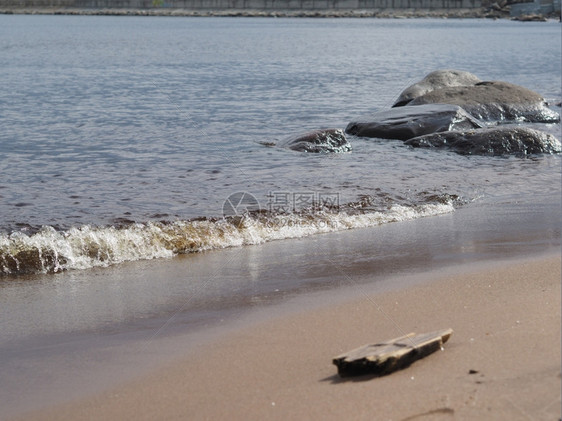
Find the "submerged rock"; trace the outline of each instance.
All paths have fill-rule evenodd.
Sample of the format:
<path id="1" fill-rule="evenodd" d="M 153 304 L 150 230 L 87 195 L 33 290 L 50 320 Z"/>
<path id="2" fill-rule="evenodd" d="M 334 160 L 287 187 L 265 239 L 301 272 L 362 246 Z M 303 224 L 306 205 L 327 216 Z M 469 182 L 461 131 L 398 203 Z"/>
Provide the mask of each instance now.
<path id="1" fill-rule="evenodd" d="M 482 81 L 479 78 L 473 74 L 465 71 L 453 70 L 438 70 L 428 74 L 424 79 L 410 86 L 404 90 L 394 104 L 393 107 L 397 107 L 404 106 L 417 97 L 424 95 L 434 90 L 446 87 L 459 86 L 472 86 Z"/>
<path id="2" fill-rule="evenodd" d="M 302 152 L 315 153 L 328 153 L 351 152 L 352 148 L 342 129 L 322 129 L 287 138 L 276 144 L 276 146 Z"/>
<path id="3" fill-rule="evenodd" d="M 512 155 L 523 155 L 545 153 L 560 153 L 562 149 L 560 141 L 552 135 L 541 131 L 525 127 L 518 127 L 501 126 L 497 127 L 473 130 L 465 132 L 443 132 L 417 137 L 404 143 L 414 147 L 437 148 L 446 148 L 460 154 L 467 155 L 487 155 L 491 156 Z"/>
<path id="4" fill-rule="evenodd" d="M 534 122 L 556 122 L 560 120 L 559 113 L 549 109 L 545 100 L 540 94 L 520 86 L 501 81 L 479 82 L 472 86 L 465 86 L 447 87 L 434 90 L 416 98 L 409 102 L 407 106 L 441 103 L 452 104 L 460 106 L 473 116 L 482 120 L 497 121 L 512 120 Z"/>
<path id="5" fill-rule="evenodd" d="M 468 114 L 459 106 L 444 104 L 429 104 L 415 107 L 401 107 L 364 116 L 348 124 L 345 131 L 347 133 L 363 137 L 373 137 L 391 139 L 407 140 L 419 136 L 431 133 L 455 130 L 466 130 L 483 127 L 481 123 Z"/>

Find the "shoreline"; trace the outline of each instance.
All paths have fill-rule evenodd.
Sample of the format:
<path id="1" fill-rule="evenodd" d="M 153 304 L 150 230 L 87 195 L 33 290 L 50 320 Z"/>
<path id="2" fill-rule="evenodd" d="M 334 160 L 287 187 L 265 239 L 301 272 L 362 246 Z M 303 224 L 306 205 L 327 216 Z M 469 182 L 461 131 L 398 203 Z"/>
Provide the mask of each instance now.
<path id="1" fill-rule="evenodd" d="M 295 127 L 319 117 L 337 121 L 352 97 L 359 105 L 372 102 L 367 78 L 378 92 L 377 105 L 388 100 L 406 74 L 418 57 L 435 57 L 437 48 L 462 68 L 477 63 L 497 76 L 514 68 L 510 47 L 519 50 L 518 61 L 535 65 L 516 77 L 557 97 L 559 67 L 550 60 L 551 43 L 535 43 L 559 30 L 552 23 L 523 35 L 517 24 L 476 21 L 336 21 L 291 20 L 165 19 L 22 18 L 6 17 L 7 49 L 16 51 L 7 81 L 21 88 L 15 132 L 28 133 L 27 115 L 33 121 L 51 111 L 51 97 L 65 105 L 54 114 L 69 117 L 48 131 L 34 126 L 30 132 L 56 140 L 61 129 L 92 116 L 91 123 L 72 133 L 61 147 L 61 160 L 42 160 L 49 165 L 35 166 L 38 155 L 13 154 L 30 169 L 6 187 L 6 223 L 42 219 L 35 209 L 45 209 L 45 219 L 86 221 L 106 215 L 108 219 L 129 209 L 154 219 L 150 210 L 207 209 L 232 189 L 309 188 L 379 194 L 383 217 L 395 198 L 430 197 L 443 193 L 460 199 L 464 205 L 451 213 L 376 226 L 152 260 L 138 260 L 108 267 L 0 279 L 0 360 L 2 364 L 0 418 L 74 419 L 350 419 L 491 418 L 514 419 L 530 413 L 537 418 L 558 419 L 560 371 L 560 157 L 512 159 L 410 153 L 394 144 L 378 147 L 359 141 L 356 155 L 322 161 L 273 155 L 273 151 L 231 142 L 231 137 L 248 140 L 278 113 L 278 127 Z M 389 377 L 340 381 L 330 359 L 362 344 L 388 340 L 411 331 L 426 332 L 449 327 L 455 332 L 444 351 Z M 44 191 L 45 199 L 18 211 L 18 187 L 27 199 L 51 174 L 60 175 Z M 202 88 L 178 97 L 196 111 L 194 121 L 177 112 L 174 92 L 186 83 Z M 226 115 L 208 120 L 210 132 L 192 142 L 193 126 L 207 115 L 220 116 L 224 109 Z M 318 91 L 330 95 L 314 109 L 300 107 Z M 93 194 L 77 203 L 59 200 L 58 189 L 69 197 L 75 191 Z M 207 156 L 211 146 L 236 158 L 234 162 Z M 193 106 L 221 94 L 223 86 L 227 95 L 210 108 Z M 82 132 L 99 141 L 73 149 Z M 499 26 L 514 37 L 509 44 L 497 34 Z M 311 30 L 325 36 L 300 44 Z M 301 63 L 320 63 L 318 76 Z M 305 99 L 298 87 L 315 85 Z M 427 40 L 419 34 L 434 26 L 438 27 Z M 275 79 L 265 95 L 251 96 Z M 234 104 L 244 111 L 240 118 L 230 112 Z M 328 56 L 321 46 L 337 45 Z M 94 178 L 100 168 L 116 169 Z M 115 98 L 115 107 L 107 107 L 106 98 Z M 378 44 L 390 35 L 396 43 Z M 236 130 L 246 122 L 248 134 Z M 246 46 L 231 56 L 235 45 Z M 363 47 L 363 55 L 348 46 Z M 443 49 L 439 42 L 451 36 Z"/>
<path id="2" fill-rule="evenodd" d="M 560 255 L 552 252 L 531 258 L 462 265 L 460 274 L 453 267 L 426 273 L 421 282 L 402 288 L 376 292 L 368 288 L 353 298 L 335 290 L 315 297 L 316 305 L 300 306 L 299 310 L 274 315 L 228 331 L 143 375 L 97 394 L 15 418 L 19 420 L 142 419 L 174 419 L 185 417 L 192 419 L 341 419 L 385 419 L 414 419 L 432 416 L 439 419 L 523 419 L 527 416 L 538 419 L 557 419 L 560 415 Z M 415 363 L 408 368 L 381 378 L 363 377 L 341 380 L 330 358 L 365 343 L 389 339 L 411 331 L 422 332 L 450 327 L 455 331 L 443 351 Z"/>
<path id="3" fill-rule="evenodd" d="M 204 9 L 183 9 L 165 8 L 143 9 L 109 8 L 82 8 L 60 7 L 5 7 L 0 9 L 0 14 L 37 15 L 71 15 L 94 16 L 157 16 L 180 17 L 259 17 L 282 18 L 393 18 L 397 19 L 416 18 L 471 19 L 475 18 L 500 19 L 510 19 L 509 11 L 495 10 L 487 8 L 459 9 L 337 9 L 323 9 L 309 10 L 303 9 L 281 10 L 227 9 L 208 10 Z"/>
<path id="4" fill-rule="evenodd" d="M 502 261 L 507 267 L 517 260 L 540 258 L 546 254 L 560 254 L 559 201 L 534 199 L 538 203 L 487 204 L 468 206 L 449 214 L 363 229 L 352 230 L 184 256 L 169 260 L 139 261 L 98 270 L 71 271 L 52 276 L 30 276 L 22 283 L 5 282 L 1 318 L 6 321 L 0 340 L 0 359 L 4 364 L 0 389 L 4 389 L 1 405 L 7 418 L 69 402 L 99 395 L 179 360 L 202 349 L 212 350 L 215 343 L 245 329 L 248 333 L 259 323 L 277 320 L 292 320 L 294 316 L 323 306 L 329 313 L 343 302 L 363 297 L 411 290 L 433 279 L 483 268 Z M 337 326 L 337 320 L 328 319 L 314 327 L 320 331 Z M 382 340 L 400 336 L 389 330 L 386 335 L 361 341 Z M 428 329 L 411 326 L 403 329 L 422 332 L 440 329 L 428 325 Z M 284 341 L 273 336 L 264 340 L 276 346 Z M 370 315 L 362 316 L 351 308 L 358 320 L 369 322 Z M 348 343 L 349 350 L 362 344 Z M 230 359 L 223 357 L 228 366 Z"/>

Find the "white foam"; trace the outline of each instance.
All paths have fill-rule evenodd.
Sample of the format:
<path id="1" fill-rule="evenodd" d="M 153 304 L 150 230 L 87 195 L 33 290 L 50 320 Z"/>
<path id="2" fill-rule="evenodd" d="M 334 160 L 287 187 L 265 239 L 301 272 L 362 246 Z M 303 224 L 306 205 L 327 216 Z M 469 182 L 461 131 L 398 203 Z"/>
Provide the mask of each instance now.
<path id="1" fill-rule="evenodd" d="M 288 214 L 248 216 L 230 220 L 206 221 L 178 221 L 167 224 L 157 223 L 135 224 L 123 228 L 82 226 L 61 233 L 49 226 L 30 236 L 19 232 L 0 236 L 0 273 L 56 272 L 72 269 L 84 269 L 146 259 L 168 258 L 178 254 L 256 244 L 282 239 L 306 237 L 315 234 L 375 226 L 447 213 L 454 211 L 453 204 L 428 204 L 417 206 L 393 205 L 385 212 L 370 212 L 358 214 L 319 212 L 308 214 Z"/>

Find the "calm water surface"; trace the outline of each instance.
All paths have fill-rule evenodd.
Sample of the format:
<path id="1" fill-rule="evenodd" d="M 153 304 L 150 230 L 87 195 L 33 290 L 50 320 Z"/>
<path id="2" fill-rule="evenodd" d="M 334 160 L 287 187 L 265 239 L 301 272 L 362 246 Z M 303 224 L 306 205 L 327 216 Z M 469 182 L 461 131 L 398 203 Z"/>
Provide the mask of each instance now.
<path id="1" fill-rule="evenodd" d="M 483 199 L 513 201 L 522 193 L 549 195 L 559 190 L 560 160 L 556 155 L 532 159 L 464 157 L 450 153 L 409 149 L 400 142 L 352 138 L 353 153 L 333 155 L 313 155 L 266 147 L 259 142 L 272 142 L 307 130 L 328 127 L 344 128 L 352 117 L 390 107 L 402 89 L 436 69 L 453 68 L 471 71 L 484 80 L 500 79 L 529 87 L 555 103 L 561 98 L 561 24 L 473 20 L 274 19 L 35 16 L 0 16 L 0 218 L 4 246 L 16 247 L 8 234 L 22 231 L 27 237 L 45 225 L 65 233 L 73 227 L 108 227 L 126 222 L 183 221 L 201 217 L 221 217 L 225 199 L 235 192 L 250 192 L 264 208 L 285 193 L 298 208 L 294 193 L 306 193 L 309 197 L 332 196 L 342 205 L 368 197 L 372 210 L 386 209 L 394 204 L 416 206 L 438 197 L 461 197 L 460 203 Z M 560 137 L 558 124 L 542 127 Z"/>

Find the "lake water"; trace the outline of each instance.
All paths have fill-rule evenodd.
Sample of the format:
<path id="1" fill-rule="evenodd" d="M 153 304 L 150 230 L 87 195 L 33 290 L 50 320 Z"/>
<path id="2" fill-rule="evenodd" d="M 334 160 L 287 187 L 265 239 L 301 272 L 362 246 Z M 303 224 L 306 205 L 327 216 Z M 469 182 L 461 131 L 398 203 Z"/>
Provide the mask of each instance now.
<path id="1" fill-rule="evenodd" d="M 536 90 L 552 103 L 561 101 L 561 28 L 558 22 L 536 23 L 477 20 L 429 20 L 89 17 L 65 16 L 0 16 L 0 274 L 55 272 L 234 246 L 443 214 L 473 201 L 516 202 L 520 195 L 559 196 L 560 157 L 509 158 L 467 157 L 441 151 L 414 150 L 398 142 L 349 137 L 354 151 L 341 154 L 306 154 L 262 145 L 309 130 L 329 127 L 344 128 L 354 116 L 389 108 L 403 89 L 435 69 L 452 68 L 470 71 L 484 80 L 504 80 Z M 240 195 L 225 203 L 236 192 L 245 192 L 270 213 L 261 218 L 239 218 L 234 225 L 222 219 L 223 214 L 241 213 Z M 310 207 L 319 201 L 331 204 L 331 212 Z M 541 126 L 560 138 L 559 124 Z"/>

